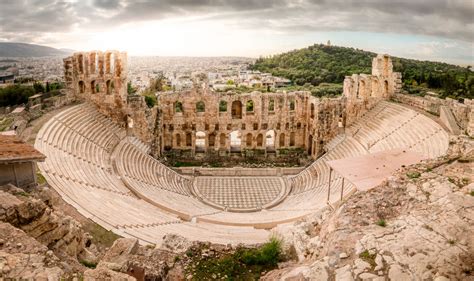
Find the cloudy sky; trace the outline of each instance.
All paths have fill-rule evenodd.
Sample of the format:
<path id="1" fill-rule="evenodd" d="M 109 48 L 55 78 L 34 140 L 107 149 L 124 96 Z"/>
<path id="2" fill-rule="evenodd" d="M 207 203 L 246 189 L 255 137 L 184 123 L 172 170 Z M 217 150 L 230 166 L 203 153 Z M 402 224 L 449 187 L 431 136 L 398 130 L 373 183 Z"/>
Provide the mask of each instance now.
<path id="1" fill-rule="evenodd" d="M 331 41 L 333 45 L 347 46 L 411 58 L 444 61 L 461 64 L 474 64 L 474 0 L 260 0 L 0 0 L 0 41 L 33 43 L 78 50 L 111 49 L 127 50 L 131 55 L 192 56 L 246 56 L 255 57 L 277 53 L 307 46 L 316 43 Z"/>

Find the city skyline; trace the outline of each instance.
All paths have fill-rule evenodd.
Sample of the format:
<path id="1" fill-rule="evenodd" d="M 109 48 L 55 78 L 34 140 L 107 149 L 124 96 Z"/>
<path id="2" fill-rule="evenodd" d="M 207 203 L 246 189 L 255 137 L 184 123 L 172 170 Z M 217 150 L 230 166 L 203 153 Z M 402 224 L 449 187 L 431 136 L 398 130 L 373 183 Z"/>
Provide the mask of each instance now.
<path id="1" fill-rule="evenodd" d="M 271 55 L 329 41 L 334 45 L 358 48 L 379 53 L 388 53 L 395 56 L 424 60 L 440 61 L 464 65 L 472 64 L 474 60 L 473 48 L 474 26 L 472 18 L 474 8 L 470 1 L 381 1 L 315 1 L 311 0 L 233 1 L 220 0 L 216 1 L 128 1 L 124 0 L 58 1 L 26 0 L 18 1 L 3 1 L 0 13 L 0 42 L 23 42 L 77 50 L 116 49 L 127 51 L 131 56 L 155 55 L 160 56 L 230 56 L 255 57 Z"/>

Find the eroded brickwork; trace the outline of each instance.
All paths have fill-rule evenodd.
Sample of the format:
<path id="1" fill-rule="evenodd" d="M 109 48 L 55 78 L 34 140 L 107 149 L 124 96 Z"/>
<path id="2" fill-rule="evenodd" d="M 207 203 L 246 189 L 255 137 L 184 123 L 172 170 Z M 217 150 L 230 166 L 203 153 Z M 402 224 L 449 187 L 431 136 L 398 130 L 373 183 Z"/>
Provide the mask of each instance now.
<path id="1" fill-rule="evenodd" d="M 127 96 L 126 53 L 109 51 L 78 53 L 64 60 L 65 75 L 68 86 L 72 89 L 79 100 L 89 101 L 97 105 L 99 111 L 109 116 L 127 128 L 130 135 L 134 135 L 143 141 L 152 145 L 152 154 L 156 157 L 167 155 L 175 157 L 193 158 L 218 157 L 236 155 L 247 157 L 295 157 L 306 155 L 316 158 L 323 153 L 325 145 L 336 135 L 344 132 L 344 128 L 351 124 L 380 101 L 386 99 L 399 92 L 401 84 L 401 74 L 392 72 L 392 63 L 389 55 L 379 55 L 373 59 L 372 74 L 356 74 L 345 77 L 343 96 L 336 98 L 316 98 L 308 92 L 287 92 L 265 93 L 255 92 L 243 94 L 219 93 L 199 87 L 189 91 L 158 95 L 158 106 L 149 111 L 142 96 Z"/>

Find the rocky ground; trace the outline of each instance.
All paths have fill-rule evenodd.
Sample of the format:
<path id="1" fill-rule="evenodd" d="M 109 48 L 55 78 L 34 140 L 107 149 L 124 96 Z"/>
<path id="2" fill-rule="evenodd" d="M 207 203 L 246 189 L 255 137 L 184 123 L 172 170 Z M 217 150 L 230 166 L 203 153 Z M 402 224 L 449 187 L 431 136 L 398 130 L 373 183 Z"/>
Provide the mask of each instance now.
<path id="1" fill-rule="evenodd" d="M 138 245 L 137 240 L 120 238 L 89 221 L 67 206 L 56 193 L 45 185 L 34 191 L 26 192 L 11 185 L 0 187 L 0 279 L 75 280 L 180 280 L 237 279 L 252 280 L 260 277 L 266 280 L 474 280 L 474 161 L 473 139 L 461 137 L 451 141 L 449 156 L 413 166 L 406 167 L 372 190 L 355 194 L 342 204 L 333 209 L 328 208 L 292 224 L 281 225 L 272 231 L 283 241 L 284 256 L 288 261 L 278 260 L 278 266 L 243 266 L 242 261 L 242 248 L 235 248 L 225 245 L 212 245 L 208 243 L 192 243 L 179 236 L 171 235 L 165 237 L 161 248 Z"/>
<path id="2" fill-rule="evenodd" d="M 453 143 L 449 157 L 405 168 L 391 177 L 383 184 L 369 191 L 356 194 L 344 204 L 333 211 L 327 210 L 289 226 L 280 226 L 274 231 L 290 245 L 294 246 L 300 262 L 293 264 L 282 264 L 280 269 L 268 273 L 261 279 L 266 280 L 465 280 L 474 280 L 474 183 L 473 165 L 474 153 L 471 139 L 459 139 L 457 146 Z"/>

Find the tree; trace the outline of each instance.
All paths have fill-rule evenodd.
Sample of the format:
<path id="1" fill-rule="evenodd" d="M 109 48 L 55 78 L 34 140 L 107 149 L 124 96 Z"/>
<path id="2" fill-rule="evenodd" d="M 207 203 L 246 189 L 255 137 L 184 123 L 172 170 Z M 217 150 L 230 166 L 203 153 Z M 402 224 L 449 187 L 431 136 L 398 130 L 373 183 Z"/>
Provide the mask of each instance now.
<path id="1" fill-rule="evenodd" d="M 137 91 L 137 89 L 136 88 L 132 86 L 131 82 L 129 81 L 127 84 L 127 91 L 128 95 L 132 95 L 136 93 Z"/>

